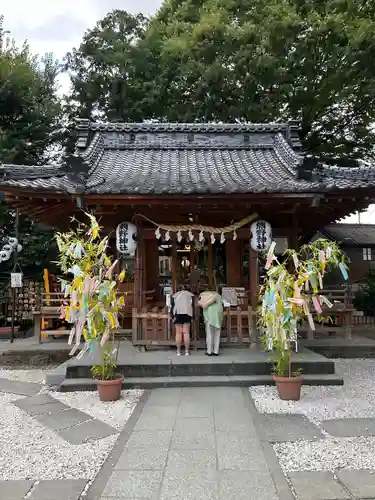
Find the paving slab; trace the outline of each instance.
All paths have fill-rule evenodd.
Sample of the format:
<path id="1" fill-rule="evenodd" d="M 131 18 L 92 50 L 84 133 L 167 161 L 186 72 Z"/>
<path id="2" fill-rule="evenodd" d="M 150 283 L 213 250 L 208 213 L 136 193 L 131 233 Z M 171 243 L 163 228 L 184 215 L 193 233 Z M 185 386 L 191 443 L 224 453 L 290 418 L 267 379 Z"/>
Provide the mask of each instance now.
<path id="1" fill-rule="evenodd" d="M 215 406 L 214 414 L 215 426 L 216 431 L 234 431 L 241 432 L 246 434 L 251 433 L 255 435 L 255 429 L 252 418 L 249 412 L 245 409 L 239 409 L 235 412 L 232 408 L 225 410 L 226 409 L 221 410 Z"/>
<path id="2" fill-rule="evenodd" d="M 42 480 L 37 484 L 28 500 L 79 500 L 80 496 L 86 485 L 87 481 L 85 480 Z"/>
<path id="3" fill-rule="evenodd" d="M 218 474 L 217 470 L 208 469 L 200 471 L 194 470 L 167 471 L 165 474 L 162 485 L 160 495 L 160 500 L 180 500 L 184 499 L 193 500 L 219 500 L 218 483 Z"/>
<path id="4" fill-rule="evenodd" d="M 266 469 L 267 465 L 263 455 L 259 441 L 256 437 L 247 435 L 241 432 L 236 432 L 232 431 L 226 432 L 218 431 L 216 434 L 218 461 L 218 466 L 219 470 L 231 470 L 254 471 L 260 471 Z"/>
<path id="5" fill-rule="evenodd" d="M 61 430 L 57 431 L 58 435 L 63 439 L 74 445 L 78 445 L 86 442 L 92 440 L 98 440 L 109 436 L 118 433 L 119 431 L 108 425 L 96 419 L 92 419 L 87 421 L 66 429 Z"/>
<path id="6" fill-rule="evenodd" d="M 337 476 L 339 479 L 352 494 L 355 499 L 375 499 L 375 470 L 341 470 L 337 472 Z"/>
<path id="7" fill-rule="evenodd" d="M 181 402 L 188 402 L 198 404 L 202 403 L 205 404 L 211 404 L 218 407 L 236 405 L 240 406 L 244 404 L 244 398 L 240 387 L 233 387 L 231 391 L 228 391 L 228 387 L 186 387 L 182 389 Z"/>
<path id="8" fill-rule="evenodd" d="M 215 437 L 213 420 L 208 418 L 203 417 L 201 418 L 182 418 L 177 420 L 172 436 L 171 448 L 186 449 L 211 449 L 215 448 Z"/>
<path id="9" fill-rule="evenodd" d="M 40 415 L 70 409 L 70 407 L 53 398 L 47 394 L 42 394 L 40 395 L 32 396 L 27 398 L 15 401 L 13 404 L 32 416 Z"/>
<path id="10" fill-rule="evenodd" d="M 42 384 L 27 382 L 11 380 L 3 378 L 0 378 L 0 392 L 9 393 L 19 395 L 30 396 L 35 395 L 39 393 L 42 387 Z"/>
<path id="11" fill-rule="evenodd" d="M 168 406 L 177 407 L 180 402 L 181 397 L 182 393 L 182 388 L 169 388 L 168 391 L 163 388 L 158 389 L 154 389 L 151 394 L 146 406 Z"/>
<path id="12" fill-rule="evenodd" d="M 166 467 L 166 472 L 195 470 L 202 471 L 208 469 L 216 469 L 217 463 L 216 451 L 213 449 L 209 450 L 205 449 L 171 449 L 168 455 L 168 459 Z"/>
<path id="13" fill-rule="evenodd" d="M 107 496 L 111 498 L 115 497 L 125 498 L 129 500 L 137 499 L 157 500 L 159 489 L 162 481 L 163 471 L 153 471 L 145 470 L 143 471 L 117 471 L 113 472 L 103 492 L 102 496 L 105 497 Z"/>
<path id="14" fill-rule="evenodd" d="M 258 417 L 257 423 L 264 438 L 270 442 L 285 442 L 303 440 L 313 441 L 322 438 L 323 436 L 319 428 L 309 421 L 304 415 L 283 414 L 271 413 L 269 414 L 263 414 Z"/>
<path id="15" fill-rule="evenodd" d="M 134 447 L 125 449 L 118 461 L 115 467 L 116 470 L 164 470 L 166 464 L 168 453 L 168 447 L 144 448 Z"/>
<path id="16" fill-rule="evenodd" d="M 292 472 L 288 474 L 289 478 L 296 493 L 297 500 L 349 500 L 350 497 L 341 484 L 333 477 L 332 473 L 325 471 L 305 471 L 301 472 Z"/>
<path id="17" fill-rule="evenodd" d="M 160 431 L 134 431 L 130 437 L 126 445 L 127 448 L 140 447 L 152 448 L 157 447 L 169 447 L 172 435 L 172 430 L 162 430 Z"/>
<path id="18" fill-rule="evenodd" d="M 176 417 L 177 419 L 184 418 L 201 418 L 199 417 L 214 418 L 214 411 L 212 403 L 206 402 L 201 402 L 198 404 L 197 402 L 182 400 L 178 408 Z"/>
<path id="19" fill-rule="evenodd" d="M 38 422 L 54 431 L 62 430 L 74 426 L 78 424 L 93 419 L 90 415 L 73 408 L 66 410 L 50 413 L 52 414 L 38 415 L 35 417 Z"/>
<path id="20" fill-rule="evenodd" d="M 177 408 L 176 406 L 160 406 L 154 405 L 152 408 L 152 412 L 145 414 L 141 415 L 135 427 L 135 430 L 172 430 L 174 426 L 176 418 Z"/>
<path id="21" fill-rule="evenodd" d="M 337 437 L 359 437 L 361 436 L 366 437 L 371 436 L 375 436 L 375 418 L 349 418 L 347 419 L 337 419 L 327 420 L 322 422 L 322 428 L 332 436 Z"/>
<path id="22" fill-rule="evenodd" d="M 1 498 L 5 500 L 23 500 L 25 496 L 30 490 L 33 484 L 33 481 L 21 480 L 15 480 L 13 481 L 0 481 L 0 486 Z"/>
<path id="23" fill-rule="evenodd" d="M 278 497 L 270 475 L 267 470 L 263 471 L 221 471 L 219 479 L 219 489 L 220 499 L 251 500 L 278 500 Z"/>

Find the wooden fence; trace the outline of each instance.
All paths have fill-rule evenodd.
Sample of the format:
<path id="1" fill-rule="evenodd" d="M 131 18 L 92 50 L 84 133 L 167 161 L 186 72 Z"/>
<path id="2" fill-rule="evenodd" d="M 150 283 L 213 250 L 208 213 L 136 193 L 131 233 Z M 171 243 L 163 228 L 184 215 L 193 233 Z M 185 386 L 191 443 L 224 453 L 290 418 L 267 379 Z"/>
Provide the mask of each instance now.
<path id="1" fill-rule="evenodd" d="M 174 330 L 172 318 L 167 308 L 145 308 L 138 310 L 135 307 L 132 312 L 132 341 L 134 345 L 142 346 L 153 345 L 175 345 Z M 250 307 L 243 309 L 239 307 L 235 309 L 226 309 L 224 313 L 224 319 L 221 337 L 223 343 L 250 343 L 252 337 L 255 338 L 255 315 Z M 199 341 L 201 310 L 197 307 L 194 321 L 191 326 L 191 342 L 194 347 Z"/>

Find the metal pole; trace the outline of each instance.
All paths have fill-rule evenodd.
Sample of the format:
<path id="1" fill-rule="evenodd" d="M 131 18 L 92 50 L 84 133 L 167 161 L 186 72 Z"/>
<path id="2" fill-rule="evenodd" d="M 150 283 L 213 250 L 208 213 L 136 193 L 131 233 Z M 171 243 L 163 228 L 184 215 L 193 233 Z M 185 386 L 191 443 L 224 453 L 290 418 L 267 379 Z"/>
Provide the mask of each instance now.
<path id="1" fill-rule="evenodd" d="M 15 314 L 16 292 L 16 288 L 12 288 L 12 307 L 11 330 L 11 343 L 15 342 L 14 341 L 15 335 Z M 16 211 L 15 224 L 15 236 L 17 239 L 17 243 L 19 238 L 19 211 L 17 207 Z M 13 254 L 13 273 L 16 271 L 18 259 L 18 242 Z"/>

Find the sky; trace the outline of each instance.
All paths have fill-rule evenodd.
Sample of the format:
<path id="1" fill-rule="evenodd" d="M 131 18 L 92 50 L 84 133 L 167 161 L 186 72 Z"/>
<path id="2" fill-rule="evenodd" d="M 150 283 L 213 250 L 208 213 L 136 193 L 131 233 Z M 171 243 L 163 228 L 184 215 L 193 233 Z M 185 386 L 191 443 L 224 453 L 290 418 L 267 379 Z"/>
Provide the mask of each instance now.
<path id="1" fill-rule="evenodd" d="M 162 0 L 57 0 L 53 1 L 43 0 L 0 0 L 0 14 L 4 15 L 4 29 L 9 30 L 18 44 L 27 40 L 33 53 L 42 55 L 51 51 L 57 59 L 61 61 L 66 53 L 79 44 L 85 31 L 93 27 L 105 14 L 114 9 L 123 9 L 134 14 L 140 12 L 146 15 L 152 14 L 161 6 Z M 375 205 L 371 205 L 368 211 L 362 214 L 360 219 L 362 223 L 375 223 Z M 59 92 L 64 93 L 68 85 L 67 77 L 61 76 Z M 354 215 L 344 221 L 358 223 L 358 215 Z"/>

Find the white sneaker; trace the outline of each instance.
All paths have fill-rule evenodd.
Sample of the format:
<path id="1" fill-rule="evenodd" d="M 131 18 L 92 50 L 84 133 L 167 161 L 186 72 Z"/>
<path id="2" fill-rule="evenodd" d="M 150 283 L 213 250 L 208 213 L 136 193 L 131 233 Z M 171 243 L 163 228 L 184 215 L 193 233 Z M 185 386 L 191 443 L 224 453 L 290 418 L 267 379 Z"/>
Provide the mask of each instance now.
<path id="1" fill-rule="evenodd" d="M 189 356 L 191 354 L 189 352 L 185 352 L 185 356 Z"/>
<path id="2" fill-rule="evenodd" d="M 177 356 L 181 356 L 181 353 L 179 352 L 177 352 Z"/>

